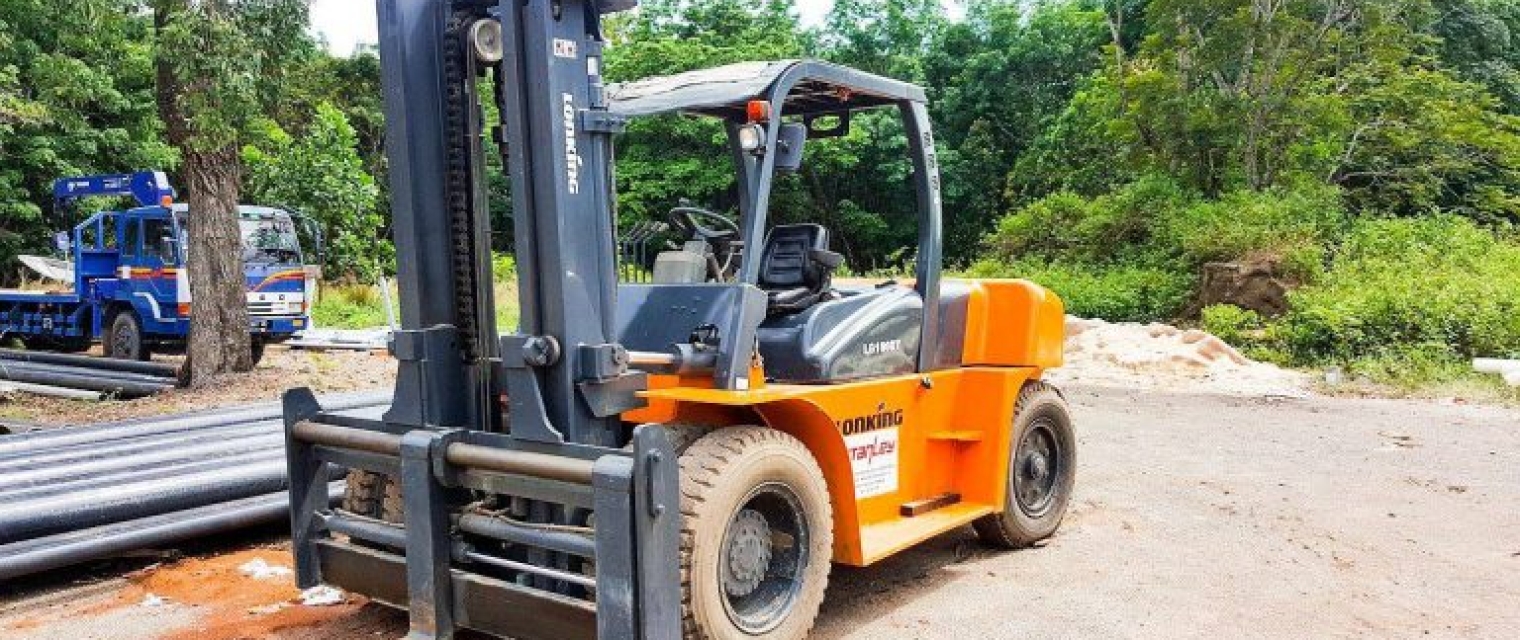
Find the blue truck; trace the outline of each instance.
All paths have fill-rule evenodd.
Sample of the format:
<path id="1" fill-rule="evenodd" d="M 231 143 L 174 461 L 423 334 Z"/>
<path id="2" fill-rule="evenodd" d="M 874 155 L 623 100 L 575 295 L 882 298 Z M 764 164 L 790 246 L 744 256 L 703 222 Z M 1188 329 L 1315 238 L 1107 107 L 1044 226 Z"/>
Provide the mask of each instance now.
<path id="1" fill-rule="evenodd" d="M 186 270 L 188 207 L 174 202 L 175 192 L 162 172 L 140 172 L 132 174 L 79 177 L 59 180 L 54 185 L 55 208 L 63 212 L 85 197 L 126 196 L 136 201 L 136 208 L 95 213 L 56 240 L 72 268 L 72 286 L 55 291 L 0 290 L 0 338 L 19 338 L 30 349 L 74 352 L 87 350 L 99 340 L 107 357 L 146 360 L 154 353 L 182 353 L 190 330 L 190 288 Z M 267 344 L 284 341 L 310 325 L 309 306 L 315 292 L 316 268 L 306 267 L 295 216 L 281 209 L 242 206 L 238 207 L 251 334 L 256 361 Z"/>

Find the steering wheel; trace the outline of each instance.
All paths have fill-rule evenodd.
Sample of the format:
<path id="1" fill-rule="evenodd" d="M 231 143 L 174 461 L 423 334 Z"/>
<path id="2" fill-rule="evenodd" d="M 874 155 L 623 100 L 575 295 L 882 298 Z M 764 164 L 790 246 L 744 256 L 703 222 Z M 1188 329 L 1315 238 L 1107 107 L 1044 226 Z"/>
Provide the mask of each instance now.
<path id="1" fill-rule="evenodd" d="M 710 242 L 723 242 L 737 239 L 741 234 L 739 227 L 732 219 L 712 211 L 690 206 L 681 206 L 672 209 L 667 216 L 673 226 L 688 237 L 701 239 Z"/>

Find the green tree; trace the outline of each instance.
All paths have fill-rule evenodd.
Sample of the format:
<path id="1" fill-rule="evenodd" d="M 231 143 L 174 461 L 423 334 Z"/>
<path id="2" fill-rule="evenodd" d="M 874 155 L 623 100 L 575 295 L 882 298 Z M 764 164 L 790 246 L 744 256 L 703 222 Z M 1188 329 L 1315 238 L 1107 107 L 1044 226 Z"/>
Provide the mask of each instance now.
<path id="1" fill-rule="evenodd" d="M 320 224 L 327 244 L 324 267 L 326 277 L 372 282 L 394 260 L 394 251 L 390 243 L 378 238 L 383 221 L 377 206 L 378 190 L 359 155 L 356 134 L 343 112 L 328 103 L 318 105 L 315 118 L 299 137 L 294 139 L 272 122 L 266 122 L 263 139 L 244 147 L 242 155 L 247 172 L 245 192 L 249 198 L 262 204 L 285 207 L 312 217 Z"/>
<path id="2" fill-rule="evenodd" d="M 819 39 L 819 45 L 829 59 L 874 73 L 911 81 L 923 80 L 925 62 L 942 32 L 949 24 L 940 0 L 836 0 L 827 20 L 827 25 Z"/>
<path id="3" fill-rule="evenodd" d="M 1076 2 L 1049 2 L 1030 7 L 1005 3 L 983 3 L 973 6 L 967 20 L 946 28 L 926 57 L 927 81 L 942 145 L 947 209 L 956 213 L 947 220 L 948 255 L 961 263 L 973 260 L 977 242 L 1024 188 L 1019 187 L 1008 193 L 1004 186 L 1010 172 L 1063 111 L 1083 79 L 1102 65 L 1103 44 L 1110 35 L 1103 13 Z M 1068 175 L 1069 168 L 1049 175 Z"/>
<path id="4" fill-rule="evenodd" d="M 190 211 L 187 267 L 193 293 L 189 353 L 192 383 L 210 385 L 219 374 L 252 369 L 237 207 L 241 180 L 240 143 L 249 124 L 266 108 L 279 102 L 271 93 L 290 38 L 300 38 L 308 22 L 306 3 L 299 0 L 156 0 L 155 11 L 158 40 L 158 104 L 171 142 L 181 151 Z"/>
<path id="5" fill-rule="evenodd" d="M 644 3 L 639 12 L 610 20 L 614 45 L 608 52 L 605 66 L 610 81 L 626 81 L 745 61 L 800 57 L 803 47 L 799 26 L 788 2 L 781 0 L 654 0 Z M 627 133 L 618 139 L 618 208 L 621 221 L 663 220 L 666 211 L 685 200 L 719 211 L 733 211 L 737 205 L 732 162 L 726 150 L 726 136 L 720 123 L 710 119 L 676 115 L 634 120 Z"/>
<path id="6" fill-rule="evenodd" d="M 38 0 L 8 0 L 0 3 L 0 283 L 14 278 L 16 253 L 45 251 L 52 232 L 71 226 L 77 219 L 49 215 L 52 182 L 60 177 L 169 167 L 176 161 L 174 151 L 161 140 L 161 127 L 154 108 L 151 22 L 134 9 L 136 3 L 119 0 L 82 0 L 78 2 L 54 3 Z"/>
<path id="7" fill-rule="evenodd" d="M 1504 111 L 1512 115 L 1520 114 L 1520 0 L 1444 0 L 1436 14 L 1436 18 L 1429 31 L 1440 40 L 1439 54 L 1443 63 L 1457 72 L 1464 79 L 1482 84 L 1502 103 Z"/>
<path id="8" fill-rule="evenodd" d="M 1327 142 L 1340 159 L 1329 173 L 1330 182 L 1344 187 L 1353 206 L 1361 211 L 1412 216 L 1440 211 L 1459 214 L 1485 223 L 1520 222 L 1520 118 L 1503 113 L 1500 103 L 1480 85 L 1459 81 L 1444 71 L 1428 66 L 1412 64 L 1393 69 L 1377 66 L 1363 68 L 1345 78 L 1351 88 L 1339 108 L 1338 120 L 1346 122 Z"/>

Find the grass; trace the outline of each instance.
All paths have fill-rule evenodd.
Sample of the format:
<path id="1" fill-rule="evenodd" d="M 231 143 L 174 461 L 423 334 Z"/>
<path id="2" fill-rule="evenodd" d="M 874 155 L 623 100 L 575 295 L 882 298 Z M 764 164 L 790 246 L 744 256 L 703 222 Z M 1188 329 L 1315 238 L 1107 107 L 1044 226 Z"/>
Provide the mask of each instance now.
<path id="1" fill-rule="evenodd" d="M 311 312 L 316 327 L 327 329 L 366 329 L 386 326 L 387 318 L 384 307 L 384 299 L 376 285 L 323 284 L 318 301 Z M 497 327 L 499 332 L 508 332 L 516 329 L 519 317 L 515 282 L 498 279 L 494 288 Z M 396 319 L 400 318 L 399 300 L 400 294 L 392 283 L 391 297 Z"/>
<path id="2" fill-rule="evenodd" d="M 318 300 L 311 311 L 315 327 L 333 329 L 363 329 L 386 326 L 387 318 L 382 295 L 377 285 L 333 284 L 324 284 L 320 289 Z M 399 298 L 392 284 L 392 299 L 395 313 L 399 316 Z"/>

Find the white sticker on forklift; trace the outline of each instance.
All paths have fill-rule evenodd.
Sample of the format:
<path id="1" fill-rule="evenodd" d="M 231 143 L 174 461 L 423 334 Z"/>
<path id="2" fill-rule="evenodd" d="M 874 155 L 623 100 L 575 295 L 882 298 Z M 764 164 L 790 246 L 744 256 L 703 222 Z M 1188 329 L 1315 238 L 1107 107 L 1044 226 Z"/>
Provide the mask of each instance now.
<path id="1" fill-rule="evenodd" d="M 577 58 L 577 44 L 575 41 L 556 37 L 553 41 L 553 52 L 556 57 L 572 59 Z"/>
<path id="2" fill-rule="evenodd" d="M 845 443 L 851 459 L 856 498 L 861 499 L 897 492 L 899 463 L 898 452 L 899 428 L 889 428 L 846 436 Z"/>

